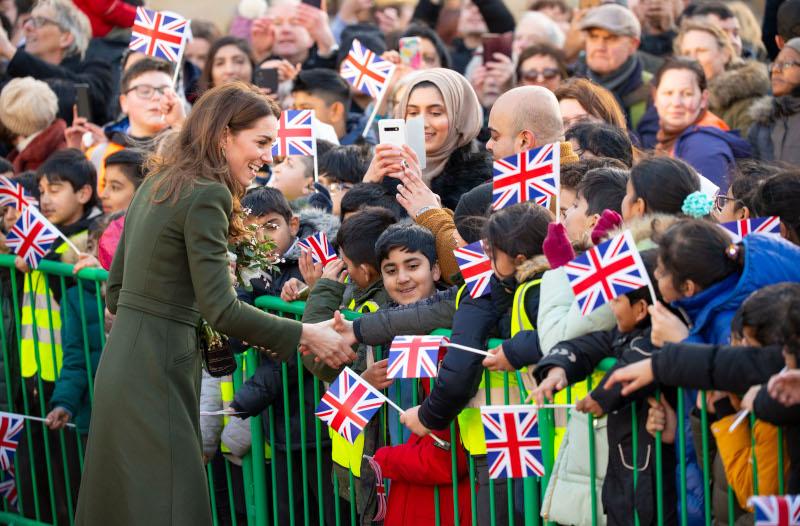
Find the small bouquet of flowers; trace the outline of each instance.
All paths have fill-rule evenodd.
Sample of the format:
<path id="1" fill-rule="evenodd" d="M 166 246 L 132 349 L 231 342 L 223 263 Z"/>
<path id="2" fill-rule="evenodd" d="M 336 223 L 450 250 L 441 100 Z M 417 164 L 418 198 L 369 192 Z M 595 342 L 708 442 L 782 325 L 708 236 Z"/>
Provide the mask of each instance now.
<path id="1" fill-rule="evenodd" d="M 231 259 L 235 262 L 237 279 L 240 285 L 248 290 L 251 288 L 250 281 L 257 278 L 267 281 L 271 280 L 271 273 L 277 270 L 277 265 L 284 260 L 275 254 L 276 244 L 272 239 L 260 240 L 258 234 L 259 230 L 263 228 L 270 228 L 270 224 L 265 225 L 252 224 L 245 226 L 245 233 L 228 246 Z"/>

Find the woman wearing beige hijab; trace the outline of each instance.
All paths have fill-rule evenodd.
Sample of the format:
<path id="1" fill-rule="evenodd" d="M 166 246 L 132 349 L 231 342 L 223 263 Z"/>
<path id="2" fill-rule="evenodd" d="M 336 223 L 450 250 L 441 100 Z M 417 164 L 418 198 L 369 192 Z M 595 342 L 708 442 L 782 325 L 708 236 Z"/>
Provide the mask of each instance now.
<path id="1" fill-rule="evenodd" d="M 475 140 L 482 126 L 483 114 L 478 98 L 468 81 L 461 75 L 449 69 L 435 68 L 416 72 L 408 81 L 398 108 L 398 116 L 407 119 L 422 116 L 424 120 L 426 163 L 426 168 L 420 169 L 416 157 L 410 148 L 386 144 L 376 146 L 375 155 L 363 182 L 381 182 L 385 176 L 399 177 L 403 170 L 402 161 L 409 165 L 407 169 L 418 174 L 427 186 L 441 198 L 441 205 L 454 210 L 462 194 L 491 178 L 492 170 L 491 156 L 476 144 Z"/>

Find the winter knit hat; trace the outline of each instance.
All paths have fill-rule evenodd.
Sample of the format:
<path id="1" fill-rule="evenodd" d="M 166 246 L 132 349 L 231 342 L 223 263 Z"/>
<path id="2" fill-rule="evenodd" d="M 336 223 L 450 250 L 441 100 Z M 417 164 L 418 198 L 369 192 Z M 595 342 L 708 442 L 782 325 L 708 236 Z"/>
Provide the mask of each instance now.
<path id="1" fill-rule="evenodd" d="M 53 123 L 57 115 L 58 109 L 58 100 L 56 95 L 46 83 L 29 77 L 12 79 L 0 92 L 0 120 L 13 134 L 26 137 L 43 130 Z"/>

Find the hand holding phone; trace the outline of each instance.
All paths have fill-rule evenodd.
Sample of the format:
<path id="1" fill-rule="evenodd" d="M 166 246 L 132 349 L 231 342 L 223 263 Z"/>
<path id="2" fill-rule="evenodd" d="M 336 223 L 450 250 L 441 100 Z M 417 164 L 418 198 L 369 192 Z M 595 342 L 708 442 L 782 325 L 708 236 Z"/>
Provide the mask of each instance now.
<path id="1" fill-rule="evenodd" d="M 483 59 L 483 65 L 495 61 L 494 56 L 495 53 L 499 53 L 511 58 L 512 56 L 512 45 L 513 37 L 512 33 L 506 33 L 501 35 L 495 34 L 489 34 L 482 37 Z"/>
<path id="2" fill-rule="evenodd" d="M 423 65 L 423 60 L 421 47 L 422 43 L 421 37 L 407 37 L 399 39 L 399 53 L 402 62 L 413 69 L 421 69 Z"/>
<path id="3" fill-rule="evenodd" d="M 89 91 L 89 85 L 84 83 L 75 83 L 76 97 L 77 115 L 90 121 L 92 116 L 88 89 Z"/>
<path id="4" fill-rule="evenodd" d="M 278 68 L 259 68 L 254 75 L 254 84 L 261 88 L 268 89 L 271 94 L 277 94 L 278 90 Z"/>

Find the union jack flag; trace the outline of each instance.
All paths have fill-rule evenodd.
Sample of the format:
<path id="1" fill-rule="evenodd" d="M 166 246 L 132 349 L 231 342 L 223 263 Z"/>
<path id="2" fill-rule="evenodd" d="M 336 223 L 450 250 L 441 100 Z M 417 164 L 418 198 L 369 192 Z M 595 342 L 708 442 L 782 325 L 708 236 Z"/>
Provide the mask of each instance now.
<path id="1" fill-rule="evenodd" d="M 12 507 L 16 508 L 17 504 L 17 490 L 15 478 L 15 473 L 13 469 L 8 470 L 3 472 L 2 477 L 0 477 L 0 495 L 2 495 Z"/>
<path id="2" fill-rule="evenodd" d="M 314 114 L 313 110 L 285 110 L 281 113 L 276 140 L 272 147 L 272 156 L 281 157 L 289 155 L 312 156 L 316 154 L 316 144 L 313 125 Z"/>
<path id="3" fill-rule="evenodd" d="M 521 478 L 534 475 L 541 477 L 544 473 L 541 445 L 538 427 L 538 410 L 530 406 L 482 406 L 480 410 L 484 429 L 490 478 Z"/>
<path id="4" fill-rule="evenodd" d="M 376 482 L 376 494 L 378 501 L 378 508 L 373 518 L 373 522 L 379 522 L 385 519 L 387 508 L 387 495 L 384 478 L 383 477 L 381 468 L 377 461 L 371 456 L 364 455 L 375 474 Z"/>
<path id="5" fill-rule="evenodd" d="M 463 247 L 454 249 L 454 253 L 461 273 L 471 297 L 476 298 L 484 295 L 490 292 L 490 279 L 493 273 L 490 260 L 484 251 L 481 242 L 477 241 Z"/>
<path id="6" fill-rule="evenodd" d="M 324 268 L 327 264 L 339 259 L 337 254 L 329 242 L 325 232 L 319 232 L 302 240 L 298 241 L 299 246 L 303 252 L 311 252 L 312 258 L 315 263 L 321 263 Z"/>
<path id="7" fill-rule="evenodd" d="M 494 162 L 493 175 L 493 210 L 498 210 L 517 203 L 532 201 L 546 208 L 550 206 L 551 201 L 556 197 L 559 190 L 560 164 L 560 144 L 548 144 L 539 148 L 523 152 Z"/>
<path id="8" fill-rule="evenodd" d="M 755 526 L 800 526 L 800 495 L 784 495 L 782 496 L 753 496 L 748 499 L 748 505 L 754 507 L 755 511 Z"/>
<path id="9" fill-rule="evenodd" d="M 16 415 L 8 413 L 0 413 L 0 469 L 5 470 L 11 469 L 14 465 L 13 461 L 18 444 L 20 435 L 24 426 L 24 419 Z"/>
<path id="10" fill-rule="evenodd" d="M 0 206 L 14 206 L 19 213 L 26 207 L 37 204 L 36 200 L 25 194 L 23 187 L 4 176 L 0 176 Z"/>
<path id="11" fill-rule="evenodd" d="M 394 64 L 378 56 L 371 50 L 367 48 L 357 39 L 353 39 L 352 47 L 340 67 L 340 75 L 358 90 L 376 99 L 380 99 L 395 69 Z"/>
<path id="12" fill-rule="evenodd" d="M 767 233 L 780 235 L 780 218 L 777 216 L 762 217 L 747 219 L 723 223 L 720 226 L 727 230 L 734 239 L 735 243 L 741 241 L 743 237 L 752 233 Z"/>
<path id="13" fill-rule="evenodd" d="M 631 291 L 650 285 L 650 280 L 629 230 L 613 238 L 592 248 L 565 265 L 564 268 L 581 311 L 584 316 L 614 298 Z"/>
<path id="14" fill-rule="evenodd" d="M 346 366 L 322 397 L 314 414 L 349 442 L 354 443 L 356 439 L 387 399 L 366 382 L 357 374 Z"/>
<path id="15" fill-rule="evenodd" d="M 31 268 L 35 268 L 48 251 L 54 242 L 59 236 L 59 231 L 43 216 L 33 208 L 29 207 L 21 212 L 19 219 L 8 233 L 5 244 L 19 256 L 22 257 Z"/>
<path id="16" fill-rule="evenodd" d="M 172 62 L 179 62 L 185 43 L 189 35 L 189 21 L 177 14 L 165 11 L 154 11 L 141 7 L 137 7 L 129 49 Z"/>
<path id="17" fill-rule="evenodd" d="M 387 373 L 387 378 L 432 378 L 437 376 L 437 366 L 439 351 L 444 338 L 440 336 L 396 336 L 393 340 L 389 350 Z"/>

